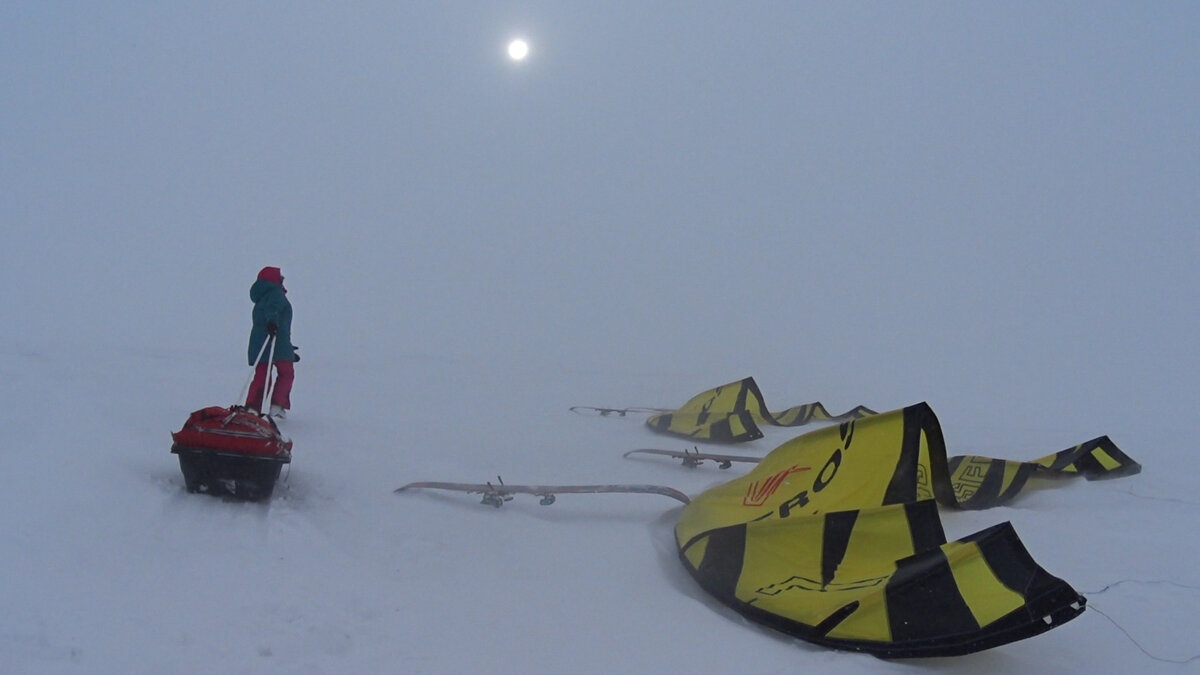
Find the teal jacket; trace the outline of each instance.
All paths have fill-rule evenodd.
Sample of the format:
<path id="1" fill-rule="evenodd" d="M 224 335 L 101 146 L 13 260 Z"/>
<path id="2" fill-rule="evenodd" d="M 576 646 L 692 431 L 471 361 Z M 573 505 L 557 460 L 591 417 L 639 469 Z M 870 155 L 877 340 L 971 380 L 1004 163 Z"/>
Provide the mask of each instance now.
<path id="1" fill-rule="evenodd" d="M 253 323 L 248 346 L 248 364 L 254 365 L 266 339 L 268 338 L 267 325 L 269 321 L 274 321 L 278 327 L 273 361 L 295 361 L 295 353 L 291 340 L 292 307 L 286 296 L 283 285 L 259 278 L 252 285 L 249 292 L 250 298 L 254 303 L 252 318 Z M 268 345 L 261 357 L 265 362 L 271 354 L 272 347 Z"/>

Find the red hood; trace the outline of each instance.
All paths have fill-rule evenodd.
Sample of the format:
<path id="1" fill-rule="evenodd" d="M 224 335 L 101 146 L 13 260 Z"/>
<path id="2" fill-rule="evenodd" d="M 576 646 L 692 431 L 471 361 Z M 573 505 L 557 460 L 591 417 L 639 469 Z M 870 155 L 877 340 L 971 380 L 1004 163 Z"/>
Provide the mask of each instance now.
<path id="1" fill-rule="evenodd" d="M 258 274 L 257 279 L 266 281 L 278 284 L 282 286 L 284 278 L 279 267 L 263 267 Z"/>

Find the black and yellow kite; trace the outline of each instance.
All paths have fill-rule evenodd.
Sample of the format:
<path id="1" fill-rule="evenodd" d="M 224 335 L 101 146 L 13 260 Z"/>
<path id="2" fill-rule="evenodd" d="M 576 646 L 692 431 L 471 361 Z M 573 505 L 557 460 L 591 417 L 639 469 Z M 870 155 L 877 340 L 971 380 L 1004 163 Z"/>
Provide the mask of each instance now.
<path id="1" fill-rule="evenodd" d="M 1029 463 L 977 457 L 948 458 L 940 426 L 931 408 L 924 403 L 819 429 L 785 443 L 766 456 L 751 473 L 702 493 L 684 508 L 675 530 L 681 561 L 704 589 L 751 620 L 814 643 L 891 658 L 959 655 L 998 646 L 1045 632 L 1081 614 L 1086 600 L 1068 584 L 1038 566 L 1007 522 L 949 543 L 946 539 L 936 507 L 987 508 L 1012 498 L 1033 475 L 1105 477 L 1136 473 L 1141 467 L 1104 437 Z"/>
<path id="2" fill-rule="evenodd" d="M 654 430 L 691 439 L 719 443 L 737 443 L 761 438 L 763 434 L 758 425 L 763 424 L 788 427 L 800 426 L 814 422 L 842 421 L 861 418 L 876 413 L 862 405 L 839 415 L 832 415 L 819 401 L 792 407 L 779 413 L 771 413 L 767 408 L 757 384 L 751 376 L 739 381 L 720 386 L 695 396 L 677 410 L 651 416 L 646 422 Z"/>

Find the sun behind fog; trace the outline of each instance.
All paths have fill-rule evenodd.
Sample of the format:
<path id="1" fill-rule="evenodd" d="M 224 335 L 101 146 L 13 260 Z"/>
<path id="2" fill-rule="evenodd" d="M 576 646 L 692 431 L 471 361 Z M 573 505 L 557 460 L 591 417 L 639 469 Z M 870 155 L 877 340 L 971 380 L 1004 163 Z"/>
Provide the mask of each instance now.
<path id="1" fill-rule="evenodd" d="M 525 40 L 519 39 L 515 39 L 509 43 L 507 50 L 509 57 L 514 61 L 522 61 L 529 55 L 529 45 Z"/>

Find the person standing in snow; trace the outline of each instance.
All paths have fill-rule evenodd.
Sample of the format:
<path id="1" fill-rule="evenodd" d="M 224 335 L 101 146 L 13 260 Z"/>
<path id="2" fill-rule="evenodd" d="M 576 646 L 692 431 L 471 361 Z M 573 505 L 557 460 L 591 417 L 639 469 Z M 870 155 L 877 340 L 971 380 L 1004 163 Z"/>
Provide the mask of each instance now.
<path id="1" fill-rule="evenodd" d="M 249 295 L 254 304 L 252 315 L 253 323 L 248 346 L 248 364 L 257 367 L 247 396 L 246 407 L 259 412 L 263 401 L 270 362 L 274 363 L 276 370 L 276 380 L 271 396 L 269 415 L 283 419 L 290 408 L 290 393 L 294 380 L 294 362 L 300 361 L 295 347 L 291 342 L 292 307 L 287 297 L 280 268 L 267 266 L 262 269 L 250 289 Z M 272 357 L 272 345 L 266 343 L 269 338 L 274 340 Z"/>

